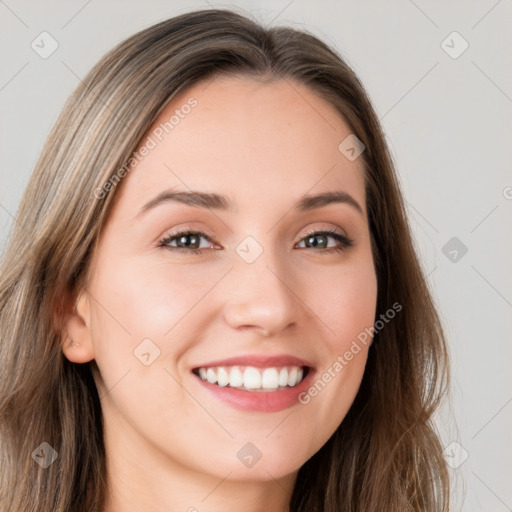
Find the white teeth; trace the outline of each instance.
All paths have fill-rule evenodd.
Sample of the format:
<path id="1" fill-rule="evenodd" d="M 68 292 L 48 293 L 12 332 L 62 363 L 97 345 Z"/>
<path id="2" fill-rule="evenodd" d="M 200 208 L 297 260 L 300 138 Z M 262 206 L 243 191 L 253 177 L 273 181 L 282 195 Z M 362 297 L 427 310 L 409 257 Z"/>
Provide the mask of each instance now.
<path id="1" fill-rule="evenodd" d="M 229 383 L 230 379 L 229 375 L 226 370 L 222 367 L 221 366 L 218 370 L 217 375 L 217 382 L 219 386 L 225 386 Z"/>
<path id="2" fill-rule="evenodd" d="M 271 389 L 275 389 L 279 386 L 278 379 L 278 371 L 274 368 L 268 368 L 263 371 L 262 377 L 262 388 Z"/>
<path id="3" fill-rule="evenodd" d="M 297 372 L 297 367 L 292 367 L 290 371 L 289 370 L 288 381 L 288 386 L 293 386 L 296 384 Z"/>
<path id="4" fill-rule="evenodd" d="M 273 367 L 269 368 L 243 367 L 234 366 L 232 367 L 213 367 L 207 368 L 203 367 L 198 369 L 199 377 L 203 380 L 222 387 L 228 386 L 234 388 L 244 389 L 250 391 L 254 391 L 264 390 L 273 391 L 287 387 L 294 387 L 302 381 L 303 377 L 303 368 L 296 366 L 277 368 Z"/>
<path id="5" fill-rule="evenodd" d="M 217 382 L 217 375 L 215 371 L 211 368 L 210 367 L 207 371 L 206 375 L 206 379 L 208 382 L 213 384 Z"/>
<path id="6" fill-rule="evenodd" d="M 230 378 L 229 385 L 232 387 L 242 387 L 243 385 L 243 377 L 242 373 L 238 367 L 233 367 L 230 372 Z"/>
<path id="7" fill-rule="evenodd" d="M 249 367 L 245 369 L 243 376 L 244 384 L 245 389 L 249 390 L 252 389 L 260 389 L 261 387 L 262 380 L 260 372 L 255 368 Z"/>
<path id="8" fill-rule="evenodd" d="M 288 372 L 287 368 L 282 368 L 279 374 L 279 381 L 278 379 L 279 386 L 281 386 L 283 387 L 288 385 Z"/>

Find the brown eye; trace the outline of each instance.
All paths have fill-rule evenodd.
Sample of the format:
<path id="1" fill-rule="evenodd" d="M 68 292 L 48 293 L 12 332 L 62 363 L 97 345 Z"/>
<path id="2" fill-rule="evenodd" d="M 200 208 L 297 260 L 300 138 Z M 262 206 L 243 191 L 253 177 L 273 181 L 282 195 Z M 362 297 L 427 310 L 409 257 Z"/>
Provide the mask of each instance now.
<path id="1" fill-rule="evenodd" d="M 160 247 L 164 247 L 172 251 L 191 253 L 199 253 L 209 248 L 205 246 L 201 247 L 201 239 L 205 239 L 212 244 L 211 240 L 205 233 L 188 230 L 178 232 L 176 233 L 170 234 L 159 241 L 158 246 Z"/>

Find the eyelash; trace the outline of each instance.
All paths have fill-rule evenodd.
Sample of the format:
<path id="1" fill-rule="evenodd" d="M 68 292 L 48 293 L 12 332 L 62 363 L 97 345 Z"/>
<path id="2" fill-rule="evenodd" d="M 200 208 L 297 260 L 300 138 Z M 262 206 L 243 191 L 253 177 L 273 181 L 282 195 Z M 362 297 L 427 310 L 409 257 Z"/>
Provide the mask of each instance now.
<path id="1" fill-rule="evenodd" d="M 327 235 L 337 240 L 341 244 L 334 247 L 324 249 L 319 252 L 324 253 L 337 253 L 345 251 L 353 246 L 353 240 L 333 229 L 328 229 L 326 230 L 315 230 L 305 234 L 305 236 L 299 241 L 301 242 L 309 237 L 323 235 Z M 185 229 L 185 230 L 170 234 L 158 241 L 158 246 L 169 250 L 175 252 L 190 254 L 199 254 L 206 249 L 187 249 L 179 247 L 170 247 L 168 244 L 175 239 L 180 237 L 192 235 L 198 235 L 213 243 L 210 237 L 200 231 L 196 231 Z M 302 248 L 305 249 L 313 249 L 311 248 Z"/>

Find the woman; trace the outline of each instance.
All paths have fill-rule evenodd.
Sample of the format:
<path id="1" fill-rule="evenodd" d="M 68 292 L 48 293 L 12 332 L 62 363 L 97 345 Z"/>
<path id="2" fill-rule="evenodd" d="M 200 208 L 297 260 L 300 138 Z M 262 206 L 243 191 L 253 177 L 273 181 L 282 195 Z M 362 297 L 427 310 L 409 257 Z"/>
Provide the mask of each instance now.
<path id="1" fill-rule="evenodd" d="M 21 203 L 0 276 L 1 385 L 0 390 L 2 474 L 0 500 L 2 510 L 33 511 L 227 510 L 318 511 L 447 511 L 449 503 L 447 471 L 432 417 L 447 388 L 449 370 L 443 331 L 414 250 L 400 189 L 377 117 L 359 80 L 337 53 L 308 33 L 288 28 L 265 28 L 229 10 L 204 10 L 174 17 L 135 34 L 104 56 L 70 97 L 48 140 Z"/>

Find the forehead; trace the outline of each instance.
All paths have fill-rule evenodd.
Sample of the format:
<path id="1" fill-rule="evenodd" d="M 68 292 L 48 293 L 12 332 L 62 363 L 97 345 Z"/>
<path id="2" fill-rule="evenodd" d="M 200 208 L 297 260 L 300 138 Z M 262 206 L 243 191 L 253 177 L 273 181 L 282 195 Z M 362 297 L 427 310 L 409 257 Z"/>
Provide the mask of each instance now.
<path id="1" fill-rule="evenodd" d="M 124 179 L 121 201 L 140 204 L 155 194 L 167 188 L 178 188 L 218 192 L 233 198 L 233 202 L 250 204 L 252 200 L 259 200 L 260 206 L 267 202 L 269 206 L 313 192 L 341 189 L 356 197 L 364 209 L 364 182 L 362 158 L 350 162 L 337 147 L 352 132 L 336 109 L 303 84 L 287 79 L 268 81 L 243 77 L 225 76 L 198 83 L 178 94 L 159 116 L 142 141 L 142 146 L 151 147 Z"/>

